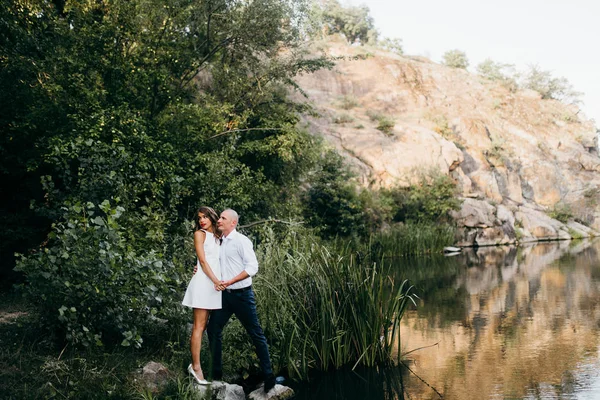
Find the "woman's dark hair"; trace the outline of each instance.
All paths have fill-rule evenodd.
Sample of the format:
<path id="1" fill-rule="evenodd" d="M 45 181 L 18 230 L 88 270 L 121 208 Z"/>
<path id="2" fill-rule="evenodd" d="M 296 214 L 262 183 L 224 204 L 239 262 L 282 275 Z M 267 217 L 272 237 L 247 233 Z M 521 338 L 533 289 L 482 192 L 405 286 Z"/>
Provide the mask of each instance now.
<path id="1" fill-rule="evenodd" d="M 195 231 L 196 231 L 201 229 L 200 224 L 199 217 L 199 213 L 203 214 L 210 220 L 214 230 L 214 233 L 216 237 L 220 236 L 220 232 L 218 230 L 217 225 L 217 221 L 219 218 L 217 212 L 212 208 L 207 206 L 199 207 L 195 214 L 194 220 L 195 224 Z"/>

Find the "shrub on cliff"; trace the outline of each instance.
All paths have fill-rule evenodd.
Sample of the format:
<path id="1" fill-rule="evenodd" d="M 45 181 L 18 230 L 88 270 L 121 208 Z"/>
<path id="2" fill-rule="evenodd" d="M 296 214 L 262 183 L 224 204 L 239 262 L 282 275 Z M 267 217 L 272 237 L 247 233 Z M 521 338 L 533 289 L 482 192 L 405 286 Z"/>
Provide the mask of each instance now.
<path id="1" fill-rule="evenodd" d="M 540 69 L 537 65 L 531 65 L 528 70 L 524 75 L 521 83 L 522 87 L 536 91 L 542 96 L 542 99 L 553 99 L 568 103 L 575 104 L 579 103 L 582 93 L 575 90 L 570 82 L 564 77 L 557 78 L 553 77 L 551 72 Z"/>
<path id="2" fill-rule="evenodd" d="M 454 50 L 450 50 L 443 54 L 442 59 L 442 63 L 447 66 L 454 68 L 467 69 L 469 65 L 469 61 L 468 60 L 465 52 L 456 49 Z"/>
<path id="3" fill-rule="evenodd" d="M 511 91 L 516 91 L 518 88 L 516 77 L 516 73 L 512 64 L 505 64 L 493 61 L 489 58 L 477 65 L 477 73 L 484 78 L 489 80 L 498 82 Z"/>

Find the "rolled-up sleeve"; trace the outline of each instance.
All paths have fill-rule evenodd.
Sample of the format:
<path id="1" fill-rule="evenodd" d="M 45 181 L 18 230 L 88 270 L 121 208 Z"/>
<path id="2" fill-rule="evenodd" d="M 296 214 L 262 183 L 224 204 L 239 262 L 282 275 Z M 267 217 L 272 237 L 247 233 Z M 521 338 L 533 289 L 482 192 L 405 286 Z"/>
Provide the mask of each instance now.
<path id="1" fill-rule="evenodd" d="M 244 236 L 240 239 L 241 244 L 240 248 L 241 256 L 244 268 L 244 269 L 251 278 L 257 273 L 259 268 L 257 258 L 255 253 L 253 249 L 253 245 L 250 239 Z"/>

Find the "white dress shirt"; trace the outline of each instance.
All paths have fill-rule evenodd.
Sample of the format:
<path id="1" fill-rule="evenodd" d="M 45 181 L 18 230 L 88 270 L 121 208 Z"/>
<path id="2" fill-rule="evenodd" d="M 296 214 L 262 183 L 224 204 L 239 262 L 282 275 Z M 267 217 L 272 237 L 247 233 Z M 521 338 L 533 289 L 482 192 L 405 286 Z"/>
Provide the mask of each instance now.
<path id="1" fill-rule="evenodd" d="M 227 237 L 223 236 L 220 253 L 220 262 L 222 278 L 225 282 L 239 275 L 242 271 L 246 271 L 249 277 L 228 286 L 228 289 L 240 289 L 252 285 L 252 278 L 258 271 L 258 262 L 254 251 L 252 242 L 249 238 L 235 230 L 233 230 Z"/>

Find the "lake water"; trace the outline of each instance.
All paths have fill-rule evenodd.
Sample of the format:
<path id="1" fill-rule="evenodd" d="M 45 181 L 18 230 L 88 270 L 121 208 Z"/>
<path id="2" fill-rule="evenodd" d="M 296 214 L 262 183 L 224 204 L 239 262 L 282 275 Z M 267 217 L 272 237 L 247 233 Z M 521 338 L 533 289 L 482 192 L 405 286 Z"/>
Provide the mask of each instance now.
<path id="1" fill-rule="evenodd" d="M 322 375 L 298 390 L 300 399 L 441 399 L 456 400 L 483 399 L 600 399 L 600 241 L 590 242 L 558 242 L 519 247 L 481 248 L 477 251 L 470 250 L 456 257 L 442 257 L 395 261 L 398 265 L 398 277 L 408 277 L 414 284 L 420 299 L 419 306 L 406 314 L 401 325 L 401 352 L 406 365 L 388 371 L 368 370 Z"/>

